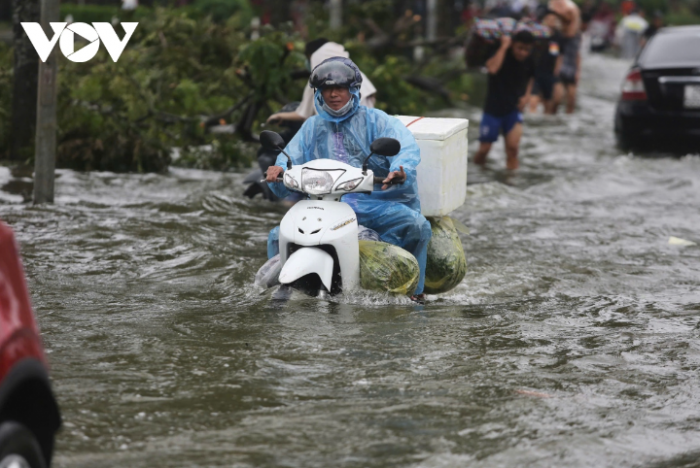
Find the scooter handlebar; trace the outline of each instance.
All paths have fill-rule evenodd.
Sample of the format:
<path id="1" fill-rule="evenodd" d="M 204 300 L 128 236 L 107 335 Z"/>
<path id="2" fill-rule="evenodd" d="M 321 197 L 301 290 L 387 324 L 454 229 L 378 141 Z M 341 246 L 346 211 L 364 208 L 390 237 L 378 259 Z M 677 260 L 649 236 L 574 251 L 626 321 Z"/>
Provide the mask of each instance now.
<path id="1" fill-rule="evenodd" d="M 266 177 L 260 179 L 259 183 L 266 183 L 267 181 Z M 282 182 L 284 181 L 283 177 L 278 177 L 275 182 Z M 268 173 L 264 173 L 265 177 L 267 174 Z"/>
<path id="2" fill-rule="evenodd" d="M 384 184 L 385 177 L 375 177 L 377 176 L 373 177 L 373 183 L 376 184 Z M 283 177 L 278 177 L 275 182 L 284 182 L 284 181 Z M 266 178 L 263 178 L 258 182 L 263 183 L 267 182 Z M 393 180 L 388 183 L 388 185 L 392 185 L 396 184 Z"/>
<path id="3" fill-rule="evenodd" d="M 374 180 L 374 184 L 384 184 L 385 177 L 376 177 L 375 175 Z M 389 185 L 394 185 L 404 183 L 402 182 L 396 182 L 392 179 L 386 184 Z"/>

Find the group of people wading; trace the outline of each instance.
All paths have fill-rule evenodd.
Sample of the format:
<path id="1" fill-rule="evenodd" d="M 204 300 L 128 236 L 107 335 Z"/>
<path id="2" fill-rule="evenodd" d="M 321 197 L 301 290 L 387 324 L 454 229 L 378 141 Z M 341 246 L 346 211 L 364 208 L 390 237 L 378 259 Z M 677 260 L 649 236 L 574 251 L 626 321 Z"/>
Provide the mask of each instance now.
<path id="1" fill-rule="evenodd" d="M 581 66 L 581 17 L 579 9 L 571 0 L 550 0 L 547 8 L 541 16 L 541 22 L 554 32 L 551 38 L 536 45 L 535 37 L 529 31 L 521 30 L 512 36 L 502 35 L 500 47 L 485 64 L 489 75 L 487 96 L 480 128 L 480 146 L 474 157 L 474 163 L 484 165 L 492 145 L 502 132 L 505 138 L 506 156 L 506 168 L 516 170 L 519 166 L 518 152 L 523 130 L 523 112 L 528 109 L 534 112 L 542 102 L 546 114 L 555 114 L 565 96 L 567 114 L 575 111 L 577 89 Z"/>

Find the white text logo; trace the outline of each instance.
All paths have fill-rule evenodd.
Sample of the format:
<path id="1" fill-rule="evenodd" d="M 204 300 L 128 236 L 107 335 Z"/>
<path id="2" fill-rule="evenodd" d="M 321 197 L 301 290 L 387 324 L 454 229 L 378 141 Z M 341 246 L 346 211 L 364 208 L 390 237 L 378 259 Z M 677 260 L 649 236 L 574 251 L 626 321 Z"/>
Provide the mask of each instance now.
<path id="1" fill-rule="evenodd" d="M 101 41 L 114 62 L 117 62 L 125 47 L 135 30 L 138 23 L 120 23 L 125 32 L 124 38 L 120 40 L 111 24 L 106 22 L 96 22 L 91 25 L 84 23 L 70 23 L 53 22 L 49 24 L 55 33 L 50 41 L 39 23 L 25 22 L 21 24 L 43 63 L 46 61 L 57 42 L 60 42 L 59 47 L 64 56 L 74 62 L 85 62 L 93 58 L 97 53 Z M 79 50 L 75 52 L 75 33 L 87 40 L 88 44 Z"/>

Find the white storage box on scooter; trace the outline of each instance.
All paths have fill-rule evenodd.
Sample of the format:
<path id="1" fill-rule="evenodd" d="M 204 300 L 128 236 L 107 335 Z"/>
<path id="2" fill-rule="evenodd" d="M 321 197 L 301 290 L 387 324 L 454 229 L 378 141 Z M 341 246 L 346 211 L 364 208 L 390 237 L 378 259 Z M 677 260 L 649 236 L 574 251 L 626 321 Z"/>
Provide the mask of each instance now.
<path id="1" fill-rule="evenodd" d="M 422 214 L 427 217 L 439 217 L 447 215 L 464 204 L 466 199 L 468 148 L 468 139 L 467 135 L 469 123 L 467 119 L 445 118 L 426 118 L 410 116 L 396 116 L 411 131 L 416 140 L 421 152 L 421 160 L 417 173 L 417 178 Z"/>

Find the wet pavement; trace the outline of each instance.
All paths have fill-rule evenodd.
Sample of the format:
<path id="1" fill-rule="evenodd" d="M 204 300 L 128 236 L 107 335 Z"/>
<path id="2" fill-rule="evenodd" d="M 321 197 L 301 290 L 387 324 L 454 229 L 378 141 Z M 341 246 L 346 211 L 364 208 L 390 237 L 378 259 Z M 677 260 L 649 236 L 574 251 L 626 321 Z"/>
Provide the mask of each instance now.
<path id="1" fill-rule="evenodd" d="M 467 204 L 453 214 L 472 230 L 463 240 L 469 266 L 466 278 L 454 292 L 432 298 L 424 308 L 404 300 L 368 293 L 326 301 L 297 297 L 282 306 L 251 285 L 256 270 L 265 260 L 266 232 L 280 221 L 284 209 L 242 198 L 244 175 L 173 169 L 169 175 L 126 175 L 59 171 L 56 205 L 36 207 L 23 203 L 21 179 L 0 193 L 0 214 L 17 232 L 65 423 L 57 442 L 56 467 L 388 467 L 521 467 L 676 467 L 693 466 L 700 454 L 700 247 L 668 246 L 670 235 L 700 242 L 700 156 L 624 155 L 615 149 L 612 131 L 614 104 L 627 64 L 602 56 L 585 60 L 580 113 L 574 116 L 528 116 L 520 172 L 506 174 L 502 142 L 495 146 L 488 169 L 470 168 Z M 480 112 L 467 111 L 475 141 Z M 9 172 L 0 168 L 0 179 L 10 181 Z"/>

